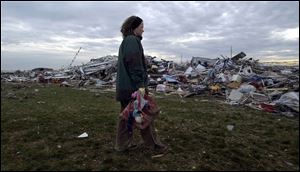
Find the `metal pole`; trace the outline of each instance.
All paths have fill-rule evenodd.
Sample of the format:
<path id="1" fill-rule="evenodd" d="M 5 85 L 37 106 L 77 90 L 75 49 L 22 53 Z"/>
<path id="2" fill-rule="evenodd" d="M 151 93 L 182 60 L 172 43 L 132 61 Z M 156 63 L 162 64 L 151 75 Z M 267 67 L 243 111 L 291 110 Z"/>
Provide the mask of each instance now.
<path id="1" fill-rule="evenodd" d="M 81 50 L 82 47 L 79 48 L 79 49 L 72 60 L 69 66 L 70 68 L 71 66 L 75 60 L 77 55 L 78 55 L 80 50 Z"/>

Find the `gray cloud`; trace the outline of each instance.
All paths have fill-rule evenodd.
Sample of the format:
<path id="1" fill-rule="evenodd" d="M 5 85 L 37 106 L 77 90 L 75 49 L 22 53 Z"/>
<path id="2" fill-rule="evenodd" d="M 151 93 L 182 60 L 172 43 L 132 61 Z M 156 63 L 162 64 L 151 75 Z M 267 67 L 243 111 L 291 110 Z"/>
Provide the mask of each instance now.
<path id="1" fill-rule="evenodd" d="M 250 57 L 262 60 L 285 60 L 298 59 L 299 55 L 299 2 L 223 2 L 202 1 L 196 2 L 144 2 L 77 2 L 55 2 L 1 2 L 1 69 L 29 69 L 33 67 L 46 66 L 50 65 L 55 68 L 61 67 L 62 63 L 66 63 L 71 60 L 79 47 L 84 47 L 75 62 L 75 64 L 86 62 L 91 58 L 99 57 L 111 54 L 117 54 L 119 45 L 122 40 L 119 30 L 123 21 L 130 15 L 137 15 L 144 19 L 145 30 L 143 42 L 145 53 L 167 59 L 180 60 L 181 55 L 186 61 L 193 56 L 202 56 L 212 58 L 218 57 L 222 54 L 230 57 L 230 46 L 233 46 L 233 54 L 243 51 Z"/>

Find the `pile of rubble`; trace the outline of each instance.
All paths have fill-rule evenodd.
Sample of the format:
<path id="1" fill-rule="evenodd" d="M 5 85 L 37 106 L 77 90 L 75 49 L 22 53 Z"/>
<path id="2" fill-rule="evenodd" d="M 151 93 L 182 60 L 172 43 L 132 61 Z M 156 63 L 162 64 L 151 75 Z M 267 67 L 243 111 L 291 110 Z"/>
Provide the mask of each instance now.
<path id="1" fill-rule="evenodd" d="M 231 58 L 225 57 L 214 59 L 208 59 L 200 57 L 193 57 L 190 64 L 187 65 L 185 71 L 178 72 L 178 70 L 168 70 L 168 73 L 156 79 L 150 76 L 151 85 L 156 85 L 156 91 L 174 94 L 178 94 L 182 97 L 188 97 L 200 94 L 207 94 L 211 96 L 221 97 L 227 103 L 233 105 L 244 105 L 253 108 L 270 112 L 283 114 L 287 116 L 293 116 L 298 115 L 299 109 L 299 66 L 294 66 L 290 67 L 286 66 L 267 66 L 251 58 L 245 59 L 246 54 L 242 52 Z"/>
<path id="2" fill-rule="evenodd" d="M 9 72 L 1 72 L 1 81 L 14 82 L 28 82 L 51 83 L 57 83 L 63 86 L 74 86 L 81 87 L 89 85 L 93 85 L 100 86 L 104 85 L 109 84 L 113 85 L 115 81 L 117 68 L 117 56 L 106 56 L 99 58 L 95 59 L 91 59 L 88 63 L 78 66 L 71 66 L 66 69 L 55 70 L 48 68 L 35 68 L 30 71 L 26 71 L 22 72 L 21 71 Z"/>
<path id="3" fill-rule="evenodd" d="M 149 89 L 167 94 L 177 94 L 183 98 L 204 94 L 217 97 L 223 99 L 225 103 L 233 105 L 243 105 L 269 112 L 278 113 L 288 116 L 293 116 L 298 115 L 299 109 L 299 66 L 270 66 L 262 64 L 252 58 L 245 59 L 246 53 L 242 52 L 231 58 L 221 56 L 220 58 L 212 59 L 201 57 L 193 57 L 190 63 L 186 64 L 178 64 L 172 61 L 162 60 L 157 60 L 157 57 L 146 56 L 149 79 Z M 117 56 L 107 56 L 96 59 L 92 59 L 87 63 L 80 66 L 75 66 L 60 70 L 54 70 L 46 68 L 37 68 L 30 71 L 24 72 L 17 71 L 13 73 L 1 73 L 1 81 L 14 82 L 58 83 L 62 86 L 84 88 L 92 86 L 98 88 L 114 88 L 115 84 L 117 67 Z"/>

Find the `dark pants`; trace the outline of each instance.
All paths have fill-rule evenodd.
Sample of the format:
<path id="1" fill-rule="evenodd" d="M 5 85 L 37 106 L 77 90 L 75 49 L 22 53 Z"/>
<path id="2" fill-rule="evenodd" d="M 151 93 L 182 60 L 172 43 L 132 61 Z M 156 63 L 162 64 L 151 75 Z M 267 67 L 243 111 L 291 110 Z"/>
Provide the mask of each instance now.
<path id="1" fill-rule="evenodd" d="M 127 149 L 132 143 L 133 135 L 128 132 L 127 127 L 127 123 L 120 115 L 118 119 L 117 132 L 115 149 L 119 151 L 122 151 Z M 159 140 L 155 132 L 154 123 L 152 122 L 148 127 L 142 130 L 140 130 L 140 132 L 144 142 L 145 147 L 146 146 L 154 149 L 157 146 L 164 146 Z M 129 104 L 130 100 L 128 101 L 121 101 L 121 112 L 125 109 L 128 104 Z"/>

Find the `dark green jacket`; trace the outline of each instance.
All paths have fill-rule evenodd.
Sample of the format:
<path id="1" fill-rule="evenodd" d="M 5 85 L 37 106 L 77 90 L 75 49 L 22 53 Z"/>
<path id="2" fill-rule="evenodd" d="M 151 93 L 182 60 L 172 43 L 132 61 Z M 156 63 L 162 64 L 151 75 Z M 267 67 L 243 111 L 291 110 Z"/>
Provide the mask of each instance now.
<path id="1" fill-rule="evenodd" d="M 143 50 L 140 38 L 132 35 L 128 35 L 130 36 L 125 37 L 122 42 L 119 49 L 118 61 L 118 65 L 116 85 L 116 99 L 119 101 L 126 101 L 130 100 L 132 93 L 137 90 L 141 87 L 147 87 L 148 80 L 147 76 L 147 72 Z"/>

